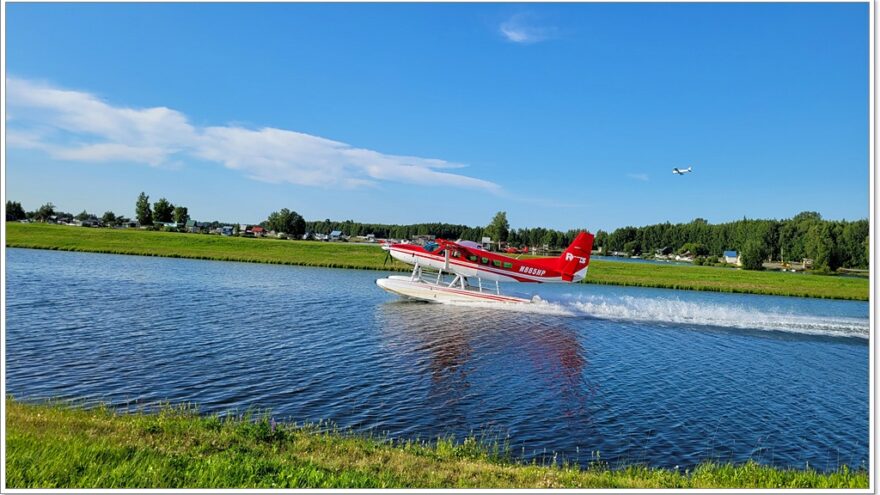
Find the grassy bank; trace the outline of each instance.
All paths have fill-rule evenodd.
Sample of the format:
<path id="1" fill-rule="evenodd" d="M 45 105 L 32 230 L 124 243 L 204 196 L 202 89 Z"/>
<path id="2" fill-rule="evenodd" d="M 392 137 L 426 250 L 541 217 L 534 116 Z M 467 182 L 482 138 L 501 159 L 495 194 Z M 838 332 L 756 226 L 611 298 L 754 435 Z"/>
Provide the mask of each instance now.
<path id="1" fill-rule="evenodd" d="M 95 229 L 38 224 L 7 223 L 6 246 L 15 247 L 139 255 L 345 268 L 384 270 L 407 270 L 407 265 L 391 261 L 383 268 L 385 253 L 376 246 L 306 241 L 290 241 L 157 232 L 137 230 Z M 746 271 L 708 267 L 617 262 L 593 260 L 587 279 L 587 283 L 728 292 L 859 300 L 868 300 L 869 283 L 867 279 L 820 275 Z"/>
<path id="2" fill-rule="evenodd" d="M 591 262 L 587 282 L 598 284 L 651 287 L 692 290 L 838 299 L 859 300 L 867 301 L 869 293 L 869 280 L 865 278 L 856 278 L 827 275 L 818 275 L 798 273 L 764 272 L 701 266 L 649 264 L 645 263 L 606 262 L 596 260 Z"/>
<path id="3" fill-rule="evenodd" d="M 85 409 L 51 405 L 29 405 L 7 398 L 6 486 L 13 488 L 94 488 L 299 487 L 306 488 L 357 487 L 481 487 L 577 487 L 671 488 L 676 487 L 732 487 L 867 488 L 868 472 L 843 467 L 832 473 L 764 467 L 751 462 L 740 465 L 706 463 L 689 472 L 632 466 L 614 470 L 601 463 L 584 470 L 573 466 L 545 466 L 515 463 L 496 448 L 484 446 L 471 438 L 459 443 L 449 440 L 434 442 L 396 442 L 366 436 L 323 431 L 313 426 L 274 425 L 270 418 L 199 416 L 194 408 L 170 407 L 154 413 L 117 414 L 106 408 Z"/>

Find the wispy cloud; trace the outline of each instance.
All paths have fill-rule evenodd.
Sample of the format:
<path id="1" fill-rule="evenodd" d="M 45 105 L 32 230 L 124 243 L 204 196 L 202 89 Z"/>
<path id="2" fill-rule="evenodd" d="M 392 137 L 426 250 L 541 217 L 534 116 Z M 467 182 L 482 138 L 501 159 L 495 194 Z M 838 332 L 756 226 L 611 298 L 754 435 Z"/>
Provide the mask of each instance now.
<path id="1" fill-rule="evenodd" d="M 643 173 L 629 173 L 625 174 L 630 178 L 635 180 L 642 181 L 649 181 L 649 177 L 647 174 Z"/>
<path id="2" fill-rule="evenodd" d="M 533 15 L 526 13 L 519 13 L 512 16 L 500 24 L 499 29 L 500 33 L 509 41 L 516 43 L 525 44 L 535 43 L 550 39 L 556 36 L 558 32 L 557 28 L 553 26 L 539 24 L 538 20 Z"/>
<path id="3" fill-rule="evenodd" d="M 41 149 L 60 160 L 98 162 L 134 162 L 157 167 L 191 158 L 216 162 L 256 180 L 328 187 L 337 186 L 350 187 L 373 186 L 383 182 L 392 182 L 480 189 L 496 193 L 502 188 L 493 182 L 450 172 L 466 165 L 437 159 L 387 154 L 295 131 L 268 127 L 253 129 L 235 125 L 200 127 L 192 125 L 183 113 L 164 107 L 137 109 L 111 105 L 87 92 L 67 90 L 29 80 L 9 78 L 7 82 L 8 125 L 7 144 L 12 147 Z"/>

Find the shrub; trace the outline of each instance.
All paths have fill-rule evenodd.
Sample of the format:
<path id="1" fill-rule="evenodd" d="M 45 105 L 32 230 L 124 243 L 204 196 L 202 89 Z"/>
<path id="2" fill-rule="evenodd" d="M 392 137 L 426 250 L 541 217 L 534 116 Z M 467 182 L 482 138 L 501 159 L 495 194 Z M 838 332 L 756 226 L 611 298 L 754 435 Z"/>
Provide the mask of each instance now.
<path id="1" fill-rule="evenodd" d="M 740 254 L 740 258 L 743 268 L 747 270 L 763 270 L 763 261 L 767 255 L 765 246 L 760 241 L 754 240 L 748 240 L 742 249 Z"/>

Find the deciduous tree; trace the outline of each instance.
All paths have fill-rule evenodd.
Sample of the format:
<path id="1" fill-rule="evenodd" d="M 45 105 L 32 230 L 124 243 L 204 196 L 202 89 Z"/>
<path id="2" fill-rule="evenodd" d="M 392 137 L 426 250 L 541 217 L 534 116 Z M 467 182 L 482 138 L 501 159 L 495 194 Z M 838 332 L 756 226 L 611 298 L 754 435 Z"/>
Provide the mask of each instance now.
<path id="1" fill-rule="evenodd" d="M 178 206 L 174 208 L 173 215 L 173 221 L 179 225 L 183 225 L 189 220 L 188 207 Z"/>
<path id="2" fill-rule="evenodd" d="M 507 241 L 510 227 L 506 216 L 506 212 L 500 210 L 493 218 L 490 224 L 486 228 L 485 230 L 488 236 L 492 238 L 493 241 L 499 242 L 503 242 Z"/>
<path id="3" fill-rule="evenodd" d="M 21 220 L 26 218 L 26 213 L 21 204 L 18 202 L 6 201 L 6 221 L 16 221 Z"/>
<path id="4" fill-rule="evenodd" d="M 36 212 L 34 218 L 39 221 L 44 222 L 48 220 L 51 216 L 55 215 L 55 206 L 50 202 L 41 206 Z"/>
<path id="5" fill-rule="evenodd" d="M 101 220 L 105 226 L 111 226 L 117 224 L 117 218 L 115 214 L 111 211 L 107 211 L 102 215 Z"/>
<path id="6" fill-rule="evenodd" d="M 767 255 L 767 251 L 764 245 L 757 239 L 754 239 L 747 241 L 741 250 L 740 259 L 743 268 L 749 270 L 763 270 L 763 262 Z"/>
<path id="7" fill-rule="evenodd" d="M 153 204 L 153 220 L 159 222 L 172 222 L 173 220 L 174 205 L 164 198 L 161 198 Z"/>
<path id="8" fill-rule="evenodd" d="M 294 211 L 285 208 L 279 211 L 271 213 L 265 223 L 268 228 L 277 232 L 283 232 L 296 238 L 300 237 L 305 233 L 306 223 L 302 216 Z"/>
<path id="9" fill-rule="evenodd" d="M 144 192 L 141 192 L 136 203 L 136 215 L 138 223 L 145 226 L 153 224 L 153 213 L 150 207 L 149 198 Z"/>

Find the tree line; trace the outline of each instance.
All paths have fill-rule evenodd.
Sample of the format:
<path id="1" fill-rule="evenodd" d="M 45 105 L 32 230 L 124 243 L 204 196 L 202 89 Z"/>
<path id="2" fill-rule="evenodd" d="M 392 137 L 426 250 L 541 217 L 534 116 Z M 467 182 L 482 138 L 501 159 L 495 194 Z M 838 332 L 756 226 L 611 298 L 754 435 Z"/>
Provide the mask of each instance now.
<path id="1" fill-rule="evenodd" d="M 760 269 L 764 260 L 799 261 L 812 258 L 814 271 L 833 271 L 839 268 L 869 268 L 870 254 L 869 220 L 865 219 L 852 221 L 823 219 L 819 213 L 806 211 L 784 220 L 745 219 L 713 225 L 701 217 L 687 223 L 672 224 L 668 222 L 640 227 L 627 226 L 608 232 L 601 230 L 596 232 L 594 249 L 601 248 L 604 253 L 620 252 L 632 255 L 687 253 L 708 259 L 720 257 L 726 250 L 738 251 L 745 268 Z M 517 247 L 525 246 L 560 250 L 568 246 L 582 229 L 562 231 L 540 227 L 511 229 L 505 211 L 498 212 L 486 227 L 446 223 L 386 224 L 326 220 L 306 221 L 299 213 L 285 208 L 271 213 L 260 225 L 267 229 L 285 233 L 296 239 L 307 233 L 328 234 L 336 229 L 350 236 L 374 235 L 378 238 L 409 239 L 418 235 L 432 235 L 442 238 L 481 241 L 484 236 Z M 140 225 L 148 226 L 158 222 L 177 222 L 180 226 L 190 218 L 185 206 L 176 206 L 163 197 L 150 205 L 149 196 L 142 192 L 136 200 L 136 217 Z M 54 216 L 60 221 L 84 220 L 97 217 L 84 211 L 78 215 L 57 211 L 51 202 L 34 211 L 26 213 L 19 202 L 6 201 L 6 220 L 30 219 L 43 222 Z M 131 220 L 108 211 L 100 219 L 107 226 L 125 224 Z M 215 228 L 227 223 L 215 221 L 204 223 Z"/>
<path id="2" fill-rule="evenodd" d="M 806 258 L 812 259 L 814 269 L 834 271 L 838 268 L 867 268 L 869 264 L 869 221 L 865 219 L 852 221 L 838 221 L 824 220 L 818 212 L 802 212 L 790 219 L 776 220 L 744 219 L 720 224 L 711 224 L 704 219 L 699 218 L 687 223 L 672 224 L 668 222 L 641 227 L 623 227 L 610 232 L 597 231 L 595 244 L 608 252 L 618 251 L 633 255 L 689 250 L 692 254 L 718 257 L 726 250 L 738 251 L 741 255 L 743 263 L 748 268 L 759 268 L 761 262 L 768 260 L 800 261 Z"/>
<path id="3" fill-rule="evenodd" d="M 524 246 L 539 247 L 547 246 L 550 250 L 558 250 L 568 246 L 582 229 L 572 229 L 565 232 L 541 227 L 529 228 L 511 229 L 505 212 L 501 211 L 495 215 L 487 226 L 473 226 L 443 223 L 393 224 L 359 223 L 352 220 L 340 221 L 325 220 L 305 222 L 305 231 L 326 234 L 336 229 L 348 235 L 355 236 L 373 234 L 378 238 L 409 239 L 418 235 L 431 235 L 446 239 L 459 239 L 480 242 L 483 237 L 488 237 L 494 242 L 502 242 L 512 246 L 520 247 Z"/>
<path id="4" fill-rule="evenodd" d="M 46 222 L 52 220 L 58 223 L 72 223 L 75 219 L 84 222 L 89 221 L 95 223 L 100 223 L 107 226 L 120 226 L 129 223 L 131 220 L 125 216 L 117 215 L 111 211 L 107 211 L 100 217 L 85 210 L 77 214 L 60 210 L 51 202 L 46 203 L 33 211 L 25 211 L 20 202 L 6 201 L 6 220 L 11 221 L 28 220 L 40 222 Z"/>
<path id="5" fill-rule="evenodd" d="M 111 211 L 107 211 L 100 217 L 85 210 L 78 214 L 74 214 L 60 210 L 51 202 L 46 203 L 36 210 L 27 213 L 19 202 L 6 201 L 6 221 L 29 220 L 43 222 L 53 219 L 60 223 L 70 223 L 76 220 L 98 222 L 106 226 L 119 226 L 129 224 L 132 220 L 122 215 L 118 215 Z M 187 207 L 175 205 L 163 197 L 151 205 L 148 197 L 143 191 L 138 197 L 135 204 L 136 220 L 140 226 L 151 226 L 161 223 L 176 223 L 183 226 L 190 218 Z"/>

